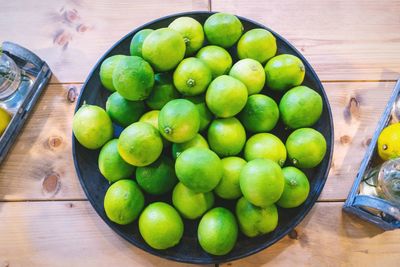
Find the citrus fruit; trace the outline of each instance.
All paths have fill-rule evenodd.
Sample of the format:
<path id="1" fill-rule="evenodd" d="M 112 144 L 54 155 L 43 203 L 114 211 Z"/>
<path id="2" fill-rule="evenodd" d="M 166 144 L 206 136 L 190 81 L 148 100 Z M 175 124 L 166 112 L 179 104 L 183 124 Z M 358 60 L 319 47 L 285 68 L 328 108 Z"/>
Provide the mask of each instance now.
<path id="1" fill-rule="evenodd" d="M 238 200 L 236 207 L 236 214 L 238 221 L 239 227 L 243 234 L 249 237 L 253 237 L 269 233 L 273 231 L 277 227 L 278 221 L 278 212 L 274 203 L 263 208 L 256 206 L 252 204 L 243 197 Z"/>
<path id="2" fill-rule="evenodd" d="M 127 57 L 123 55 L 115 55 L 107 58 L 103 61 L 100 67 L 99 76 L 100 76 L 100 80 L 103 86 L 108 90 L 112 92 L 116 90 L 113 84 L 113 80 L 112 79 L 114 70 L 116 66 L 122 58 L 123 58 Z"/>
<path id="3" fill-rule="evenodd" d="M 175 186 L 178 181 L 175 173 L 174 166 L 174 162 L 169 157 L 161 156 L 156 161 L 151 164 L 147 166 L 139 167 L 136 170 L 136 180 L 140 187 L 147 193 L 155 195 L 160 195 L 170 191 Z"/>
<path id="4" fill-rule="evenodd" d="M 243 110 L 239 113 L 238 117 L 245 129 L 251 132 L 257 133 L 264 132 L 268 132 L 274 129 L 279 119 L 279 110 L 278 106 L 275 101 L 271 98 L 265 95 L 260 94 L 250 95 Z"/>
<path id="5" fill-rule="evenodd" d="M 236 155 L 241 152 L 243 148 L 246 141 L 246 133 L 244 128 L 238 119 L 231 117 L 232 118 L 217 119 L 213 121 L 210 125 L 208 132 L 207 138 L 211 149 L 215 152 L 220 156 L 231 156 Z"/>
<path id="6" fill-rule="evenodd" d="M 120 180 L 112 184 L 108 189 L 105 195 L 104 200 L 104 209 L 107 216 L 110 220 L 116 223 L 121 225 L 125 225 L 131 223 L 138 217 L 144 206 L 144 196 L 137 184 L 133 180 L 127 179 L 123 179 L 125 180 Z"/>
<path id="7" fill-rule="evenodd" d="M 144 112 L 146 107 L 142 101 L 131 101 L 124 98 L 117 92 L 115 92 L 109 96 L 106 103 L 106 111 L 112 120 L 121 126 L 125 127 L 137 121 Z"/>
<path id="8" fill-rule="evenodd" d="M 172 194 L 172 201 L 174 206 L 181 214 L 184 218 L 189 219 L 197 219 L 213 206 L 214 202 L 214 196 L 212 192 L 201 193 L 197 193 L 193 191 L 180 182 L 175 187 Z"/>
<path id="9" fill-rule="evenodd" d="M 283 192 L 280 198 L 277 203 L 278 206 L 285 208 L 292 208 L 300 206 L 307 198 L 309 193 L 310 187 L 309 182 L 307 176 L 303 172 L 298 169 L 294 167 L 289 166 L 282 169 L 285 181 L 285 184 Z"/>
<path id="10" fill-rule="evenodd" d="M 212 79 L 211 71 L 205 63 L 201 60 L 197 58 L 191 57 L 185 59 L 181 61 L 175 70 L 173 76 L 173 80 L 174 84 L 178 91 L 184 95 L 192 96 L 194 95 L 198 95 L 204 92 L 207 88 Z"/>
<path id="11" fill-rule="evenodd" d="M 250 58 L 256 60 L 262 64 L 263 64 L 269 59 L 276 55 L 277 49 L 276 38 L 268 31 L 264 29 L 256 28 L 258 29 L 253 29 L 246 32 L 239 40 L 237 46 L 237 50 L 239 59 Z"/>
<path id="12" fill-rule="evenodd" d="M 199 129 L 200 123 L 199 113 L 198 112 L 195 105 L 191 102 L 187 100 L 183 99 L 176 99 L 167 103 L 161 110 L 159 114 L 159 119 L 158 123 L 159 129 L 162 135 L 168 140 L 175 143 L 182 143 L 190 140 L 195 137 Z"/>
<path id="13" fill-rule="evenodd" d="M 0 107 L 0 137 L 3 134 L 6 129 L 8 125 L 11 120 L 11 115 L 4 109 Z"/>
<path id="14" fill-rule="evenodd" d="M 297 57 L 292 55 L 286 54 L 281 54 L 270 59 L 267 63 L 265 67 L 266 77 L 266 85 L 271 89 L 279 91 L 283 91 L 296 86 L 300 85 L 303 81 L 305 74 L 305 69 L 304 65 L 301 60 Z"/>
<path id="15" fill-rule="evenodd" d="M 211 70 L 213 79 L 221 75 L 227 74 L 232 66 L 232 60 L 231 56 L 224 48 L 217 46 L 213 45 L 209 45 L 200 49 L 197 54 L 196 57 L 202 60 Z"/>
<path id="16" fill-rule="evenodd" d="M 116 66 L 112 76 L 113 84 L 118 93 L 123 97 L 129 100 L 133 101 L 146 99 L 150 94 L 154 84 L 154 74 L 153 70 L 150 65 L 146 61 L 139 57 L 135 56 L 127 56 L 122 58 Z"/>
<path id="17" fill-rule="evenodd" d="M 230 252 L 233 248 L 235 246 L 238 234 L 238 228 L 236 220 L 234 216 L 228 209 L 221 207 L 217 207 L 207 212 L 201 219 L 198 228 L 198 240 L 202 248 L 208 253 L 219 256 L 224 255 Z"/>
<path id="18" fill-rule="evenodd" d="M 258 133 L 249 138 L 246 143 L 244 150 L 244 156 L 247 161 L 252 161 L 250 160 L 261 158 L 268 159 L 272 160 L 277 163 L 281 166 L 283 166 L 286 160 L 287 154 L 285 146 L 281 140 L 276 136 L 272 134 L 268 133 Z"/>
<path id="19" fill-rule="evenodd" d="M 208 192 L 214 189 L 218 185 L 223 173 L 221 160 L 214 152 L 206 148 L 192 147 L 182 152 L 177 159 L 175 163 L 175 169 L 178 179 L 187 187 L 195 192 L 200 193 Z"/>
<path id="20" fill-rule="evenodd" d="M 297 86 L 287 91 L 281 99 L 279 106 L 281 117 L 285 125 L 292 129 L 312 126 L 317 122 L 320 117 L 322 113 L 323 104 L 321 96 L 318 93 L 306 86 Z"/>
<path id="21" fill-rule="evenodd" d="M 104 145 L 108 141 L 113 138 L 113 129 L 112 122 L 109 116 L 104 109 L 94 105 L 84 104 L 78 109 L 73 118 L 72 129 L 75 136 L 79 143 L 85 147 L 89 149 L 97 149 Z"/>
<path id="22" fill-rule="evenodd" d="M 149 62 L 153 66 L 156 71 L 163 72 L 168 71 L 174 69 L 183 58 L 184 58 L 186 46 L 183 37 L 179 33 L 174 30 L 167 28 L 162 28 L 155 30 L 148 35 L 144 41 L 142 48 L 142 52 L 143 58 Z"/>
<path id="23" fill-rule="evenodd" d="M 172 146 L 172 154 L 174 159 L 175 159 L 184 151 L 192 147 L 198 147 L 209 148 L 209 146 L 207 142 L 202 135 L 198 134 L 196 134 L 195 137 L 188 141 L 183 143 L 174 143 Z"/>
<path id="24" fill-rule="evenodd" d="M 207 127 L 210 123 L 213 117 L 212 113 L 211 112 L 208 108 L 206 104 L 206 100 L 204 99 L 204 95 L 200 95 L 202 96 L 188 96 L 184 98 L 196 105 L 196 108 L 199 113 L 200 119 L 200 125 L 199 130 L 200 132 L 206 129 Z"/>
<path id="25" fill-rule="evenodd" d="M 127 162 L 132 165 L 137 166 L 145 166 L 150 164 L 154 162 L 160 155 L 162 151 L 163 145 L 161 137 L 157 129 L 151 125 L 147 123 L 141 122 L 135 122 L 123 130 L 119 138 L 118 145 L 118 150 L 122 158 Z"/>
<path id="26" fill-rule="evenodd" d="M 312 168 L 316 166 L 321 162 L 325 155 L 327 149 L 326 145 L 326 141 L 323 135 L 317 131 L 313 129 L 309 128 L 302 128 L 296 130 L 290 134 L 286 142 L 286 147 L 288 155 L 294 166 L 301 168 Z"/>
<path id="27" fill-rule="evenodd" d="M 384 129 L 383 130 L 380 134 L 378 140 L 378 153 L 381 159 L 385 160 L 385 161 L 390 159 L 393 158 L 400 157 L 400 123 L 397 123 L 390 125 Z"/>
<path id="28" fill-rule="evenodd" d="M 248 91 L 248 95 L 259 93 L 263 89 L 265 82 L 265 73 L 264 69 L 260 63 L 255 60 L 251 59 L 242 59 L 234 64 L 229 73 L 229 75 L 239 80 L 245 84 Z"/>
<path id="29" fill-rule="evenodd" d="M 231 14 L 223 13 L 217 13 L 212 15 L 205 21 L 204 26 L 204 31 L 208 41 L 211 44 L 220 46 L 224 48 L 229 48 L 233 46 L 237 42 L 241 36 L 243 32 L 243 26 L 240 20 L 235 16 Z"/>
<path id="30" fill-rule="evenodd" d="M 247 162 L 241 158 L 237 157 L 228 157 L 221 160 L 223 169 L 223 175 L 220 182 L 214 190 L 215 193 L 220 197 L 226 199 L 236 199 L 242 195 L 240 188 L 239 181 L 240 173 L 242 169 Z"/>
<path id="31" fill-rule="evenodd" d="M 166 249 L 174 246 L 178 244 L 183 236 L 184 226 L 183 222 L 178 212 L 170 205 L 166 203 L 162 202 L 154 202 L 146 207 L 143 211 L 139 218 L 139 229 L 140 233 L 147 244 L 153 248 L 158 249 Z"/>
<path id="32" fill-rule="evenodd" d="M 155 81 L 153 89 L 146 101 L 147 106 L 155 110 L 159 110 L 168 102 L 179 97 L 180 96 L 178 92 L 173 84 L 172 78 L 170 73 L 159 73 L 155 75 Z"/>
<path id="33" fill-rule="evenodd" d="M 202 25 L 196 20 L 190 17 L 179 17 L 172 22 L 168 27 L 180 33 L 182 36 L 186 45 L 186 50 L 185 55 L 188 56 L 192 55 L 198 50 L 202 47 L 204 40 L 204 34 Z"/>
<path id="34" fill-rule="evenodd" d="M 125 162 L 121 157 L 118 152 L 118 139 L 113 139 L 106 143 L 102 148 L 99 155 L 98 162 L 100 173 L 110 182 L 114 182 L 119 180 L 128 178 L 132 176 L 135 170 L 135 167 Z"/>
<path id="35" fill-rule="evenodd" d="M 240 174 L 240 187 L 244 197 L 252 204 L 261 207 L 267 207 L 277 201 L 280 197 L 284 188 L 284 177 L 280 166 L 274 161 L 267 159 L 255 159 L 248 162 L 243 168 Z"/>
<path id="36" fill-rule="evenodd" d="M 140 117 L 139 122 L 143 122 L 151 124 L 151 125 L 157 129 L 158 129 L 158 118 L 160 111 L 158 110 L 152 110 L 145 113 Z"/>
<path id="37" fill-rule="evenodd" d="M 143 43 L 145 39 L 153 30 L 151 29 L 143 29 L 136 33 L 133 37 L 130 44 L 130 52 L 131 56 L 134 56 L 143 57 L 142 54 L 142 49 Z"/>
<path id="38" fill-rule="evenodd" d="M 246 86 L 238 80 L 232 77 L 226 75 L 222 75 L 213 80 L 210 84 L 206 93 L 206 103 L 208 107 L 212 113 L 219 117 L 226 118 L 234 116 L 242 110 L 246 103 L 248 94 Z"/>

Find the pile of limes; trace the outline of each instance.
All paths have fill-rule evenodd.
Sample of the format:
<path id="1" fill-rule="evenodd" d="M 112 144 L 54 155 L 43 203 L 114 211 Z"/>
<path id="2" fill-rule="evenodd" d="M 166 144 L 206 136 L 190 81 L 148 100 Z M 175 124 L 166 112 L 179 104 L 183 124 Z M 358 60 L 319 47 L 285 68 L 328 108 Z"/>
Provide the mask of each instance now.
<path id="1" fill-rule="evenodd" d="M 313 168 L 321 162 L 326 152 L 326 142 L 322 134 L 311 128 L 319 119 L 323 108 L 322 98 L 316 91 L 302 84 L 306 68 L 297 56 L 286 54 L 277 55 L 276 38 L 266 29 L 253 29 L 244 33 L 241 21 L 234 14 L 216 13 L 208 18 L 203 25 L 191 17 L 178 17 L 166 28 L 141 30 L 134 35 L 130 47 L 130 55 L 115 55 L 103 60 L 100 70 L 100 78 L 104 87 L 113 92 L 108 98 L 105 109 L 85 103 L 74 116 L 73 129 L 76 138 L 87 149 L 101 149 L 98 160 L 100 172 L 111 184 L 105 196 L 104 207 L 109 219 L 118 224 L 130 224 L 138 218 L 139 230 L 146 243 L 156 249 L 165 249 L 179 244 L 184 232 L 184 220 L 198 220 L 198 241 L 205 251 L 214 255 L 228 254 L 235 245 L 239 230 L 249 238 L 271 232 L 278 226 L 278 211 L 276 205 L 285 208 L 297 207 L 306 200 L 310 188 L 308 178 L 299 168 Z M 292 131 L 285 142 L 270 132 L 275 129 L 279 119 Z M 162 195 L 161 199 L 169 198 L 169 202 L 156 201 L 144 207 L 146 195 Z M 230 200 L 237 204 L 234 211 L 218 205 L 218 198 Z M 113 139 L 113 122 L 125 128 L 117 139 Z M 271 95 L 280 95 L 278 104 Z M 238 59 L 235 63 L 231 55 L 237 55 Z"/>

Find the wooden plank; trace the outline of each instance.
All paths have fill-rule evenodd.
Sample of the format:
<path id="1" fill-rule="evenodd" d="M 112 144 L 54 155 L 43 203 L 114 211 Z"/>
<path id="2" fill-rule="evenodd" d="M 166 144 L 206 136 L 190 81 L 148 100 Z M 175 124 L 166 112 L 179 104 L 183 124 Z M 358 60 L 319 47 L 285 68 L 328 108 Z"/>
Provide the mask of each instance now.
<path id="1" fill-rule="evenodd" d="M 327 1 L 311 0 L 292 1 L 288 0 L 212 0 L 212 10 L 228 12 L 240 15 L 259 22 L 269 27 L 287 39 L 299 50 L 305 55 L 315 69 L 322 80 L 390 80 L 398 79 L 400 71 L 400 21 L 398 17 L 400 10 L 400 2 L 396 0 L 356 0 L 352 1 L 344 0 L 331 0 Z"/>
<path id="2" fill-rule="evenodd" d="M 208 10 L 208 0 L 189 0 L 184 1 L 176 0 L 165 1 L 149 0 L 139 0 L 135 1 L 121 0 L 112 1 L 104 0 L 91 1 L 79 0 L 60 0 L 56 1 L 46 0 L 37 2 L 20 0 L 14 1 L 2 1 L 2 14 L 8 14 L 0 17 L 0 27 L 1 37 L 0 41 L 5 40 L 16 42 L 30 49 L 36 53 L 43 59 L 48 62 L 54 74 L 51 82 L 83 82 L 90 70 L 101 55 L 105 53 L 115 42 L 140 25 L 163 16 L 175 13 L 196 10 Z"/>
<path id="3" fill-rule="evenodd" d="M 178 264 L 155 257 L 136 248 L 118 236 L 103 222 L 86 201 L 58 202 L 22 202 L 0 203 L 0 262 L 3 266 L 27 266 L 130 266 L 169 265 L 174 266 Z M 286 237 L 276 244 L 262 252 L 231 264 L 237 266 L 258 266 L 262 265 L 275 266 L 337 266 L 341 265 L 386 266 L 395 266 L 398 262 L 400 232 L 396 231 L 383 233 L 375 227 L 342 213 L 341 208 L 343 203 L 318 203 L 296 230 L 291 234 L 292 238 Z"/>

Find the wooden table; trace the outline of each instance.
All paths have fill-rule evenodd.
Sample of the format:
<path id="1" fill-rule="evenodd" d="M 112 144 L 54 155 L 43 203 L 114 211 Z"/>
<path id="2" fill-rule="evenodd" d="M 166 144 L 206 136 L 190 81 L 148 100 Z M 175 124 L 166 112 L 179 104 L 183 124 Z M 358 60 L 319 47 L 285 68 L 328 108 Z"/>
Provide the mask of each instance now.
<path id="1" fill-rule="evenodd" d="M 94 1 L 74 0 L 43 1 L 1 0 L 0 30 L 2 39 L 12 41 L 28 47 L 49 63 L 54 75 L 19 138 L 0 168 L 0 266 L 97 266 L 182 265 L 155 257 L 134 247 L 115 234 L 95 213 L 82 190 L 73 167 L 71 148 L 71 124 L 74 107 L 73 98 L 74 89 L 78 93 L 83 81 L 98 58 L 114 43 L 131 30 L 146 22 L 168 14 L 193 10 L 207 10 L 231 12 L 261 22 L 281 34 L 297 47 L 310 62 L 323 82 L 332 107 L 335 125 L 335 151 L 330 175 L 319 201 L 293 233 L 268 249 L 253 256 L 227 264 L 239 266 L 340 266 L 344 265 L 383 266 L 399 266 L 400 254 L 400 231 L 384 232 L 357 218 L 342 213 L 342 206 L 377 123 L 400 71 L 400 0 L 328 0 L 301 0 L 297 1 L 283 0 L 172 0 L 168 1 L 146 0 L 129 1 L 125 0 L 98 0 Z"/>

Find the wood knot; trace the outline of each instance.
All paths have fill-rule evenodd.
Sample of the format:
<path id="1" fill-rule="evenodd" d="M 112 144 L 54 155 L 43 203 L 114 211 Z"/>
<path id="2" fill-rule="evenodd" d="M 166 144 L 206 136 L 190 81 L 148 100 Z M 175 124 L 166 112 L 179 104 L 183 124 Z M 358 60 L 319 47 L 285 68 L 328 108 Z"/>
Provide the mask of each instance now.
<path id="1" fill-rule="evenodd" d="M 71 208 L 75 207 L 74 206 L 74 204 L 72 203 L 68 203 L 68 207 Z"/>
<path id="2" fill-rule="evenodd" d="M 347 135 L 344 135 L 340 137 L 340 143 L 342 144 L 346 144 L 351 142 L 351 137 Z"/>
<path id="3" fill-rule="evenodd" d="M 62 143 L 63 140 L 62 137 L 58 136 L 50 136 L 48 140 L 48 144 L 50 148 L 55 148 L 59 147 Z"/>
<path id="4" fill-rule="evenodd" d="M 290 233 L 289 231 L 288 237 L 289 235 L 289 238 L 297 240 L 298 238 L 298 234 L 296 229 L 293 229 Z"/>
<path id="5" fill-rule="evenodd" d="M 8 261 L 4 261 L 2 265 L 2 267 L 9 267 L 10 265 Z"/>
<path id="6" fill-rule="evenodd" d="M 60 177 L 58 173 L 51 173 L 43 179 L 42 186 L 43 190 L 47 193 L 53 194 L 57 193 L 60 187 Z"/>
<path id="7" fill-rule="evenodd" d="M 371 144 L 372 139 L 371 138 L 367 138 L 363 143 L 364 146 L 367 147 Z"/>
<path id="8" fill-rule="evenodd" d="M 76 101 L 77 95 L 77 91 L 76 86 L 70 86 L 68 90 L 67 96 L 67 100 L 71 103 L 74 103 Z"/>
<path id="9" fill-rule="evenodd" d="M 351 97 L 348 104 L 345 109 L 344 112 L 344 118 L 347 123 L 350 123 L 352 119 L 352 118 L 359 119 L 360 115 L 360 102 L 358 99 L 358 97 Z"/>
<path id="10" fill-rule="evenodd" d="M 306 50 L 302 47 L 301 50 L 303 52 Z"/>

